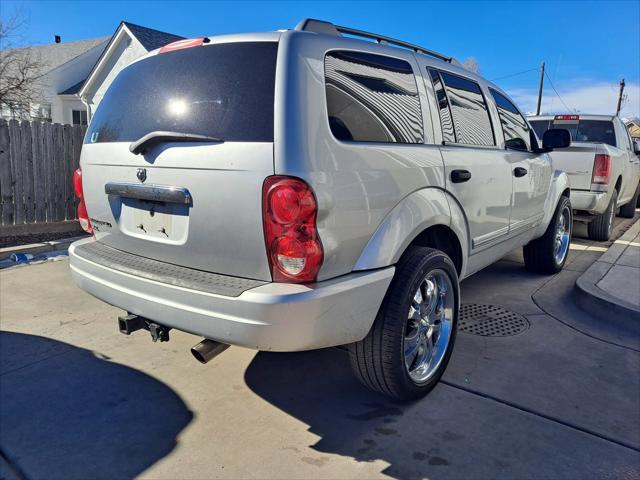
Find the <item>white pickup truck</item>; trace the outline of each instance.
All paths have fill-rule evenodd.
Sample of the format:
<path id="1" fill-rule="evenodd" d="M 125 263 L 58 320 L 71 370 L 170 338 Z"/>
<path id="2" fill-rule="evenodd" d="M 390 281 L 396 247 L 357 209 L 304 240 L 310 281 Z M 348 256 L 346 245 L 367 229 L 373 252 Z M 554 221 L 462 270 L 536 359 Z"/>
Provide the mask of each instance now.
<path id="1" fill-rule="evenodd" d="M 570 131 L 572 142 L 570 147 L 556 150 L 550 154 L 555 169 L 564 170 L 570 178 L 572 206 L 575 212 L 574 219 L 588 222 L 588 234 L 590 239 L 602 241 L 610 239 L 614 218 L 619 208 L 620 216 L 630 218 L 634 215 L 640 191 L 640 160 L 638 146 L 632 140 L 623 122 L 617 116 L 597 115 L 572 115 L 536 116 L 527 118 L 537 134 L 541 138 L 546 130 L 562 128 Z"/>

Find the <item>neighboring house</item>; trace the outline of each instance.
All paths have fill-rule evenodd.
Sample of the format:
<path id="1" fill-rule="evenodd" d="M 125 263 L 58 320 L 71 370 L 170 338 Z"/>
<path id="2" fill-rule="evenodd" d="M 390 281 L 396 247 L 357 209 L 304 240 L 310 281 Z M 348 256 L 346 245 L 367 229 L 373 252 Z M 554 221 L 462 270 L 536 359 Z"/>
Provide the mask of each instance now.
<path id="1" fill-rule="evenodd" d="M 36 88 L 39 98 L 34 98 L 31 104 L 30 120 L 37 120 L 68 124 L 86 124 L 115 76 L 129 63 L 155 49 L 184 38 L 180 36 L 144 27 L 122 21 L 112 36 L 82 41 L 62 43 L 19 49 L 28 53 L 41 64 L 41 77 Z M 8 119 L 22 117 L 4 108 L 0 113 L 0 117 Z"/>
<path id="2" fill-rule="evenodd" d="M 72 123 L 73 111 L 86 111 L 78 97 L 59 94 L 75 84 L 83 82 L 89 72 L 107 45 L 109 37 L 95 39 L 54 44 L 24 48 L 14 50 L 17 56 L 28 56 L 30 60 L 38 65 L 38 79 L 34 85 L 34 96 L 29 106 L 23 107 L 32 120 L 40 120 L 58 123 Z M 25 118 L 25 113 L 12 111 L 8 107 L 4 107 L 0 113 L 3 118 Z"/>
<path id="3" fill-rule="evenodd" d="M 640 118 L 634 117 L 636 118 L 624 119 L 623 120 L 627 128 L 629 131 L 631 137 L 636 138 L 640 138 Z"/>
<path id="4" fill-rule="evenodd" d="M 108 87 L 118 73 L 127 65 L 134 60 L 150 52 L 167 44 L 185 38 L 180 36 L 147 28 L 126 22 L 121 22 L 103 52 L 77 93 L 87 107 L 88 114 L 90 118 L 103 97 Z"/>

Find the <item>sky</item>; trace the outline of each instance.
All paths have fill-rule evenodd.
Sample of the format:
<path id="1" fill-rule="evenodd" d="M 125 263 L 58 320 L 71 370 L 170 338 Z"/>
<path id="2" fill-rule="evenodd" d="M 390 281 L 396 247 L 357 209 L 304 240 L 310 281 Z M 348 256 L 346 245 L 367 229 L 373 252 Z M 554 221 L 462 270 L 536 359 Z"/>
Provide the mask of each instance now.
<path id="1" fill-rule="evenodd" d="M 536 105 L 540 65 L 544 60 L 548 76 L 545 80 L 542 111 L 552 113 L 570 112 L 615 114 L 620 79 L 625 78 L 627 95 L 621 115 L 640 117 L 640 0 L 606 1 L 432 1 L 239 1 L 78 1 L 46 0 L 33 1 L 1 0 L 0 15 L 4 18 L 18 10 L 28 18 L 21 40 L 26 44 L 52 44 L 54 34 L 61 35 L 63 42 L 111 35 L 121 20 L 188 37 L 292 28 L 305 17 L 324 19 L 334 23 L 401 39 L 464 60 L 473 56 L 477 61 L 482 75 L 497 84 L 510 94 L 523 111 L 534 112 Z"/>

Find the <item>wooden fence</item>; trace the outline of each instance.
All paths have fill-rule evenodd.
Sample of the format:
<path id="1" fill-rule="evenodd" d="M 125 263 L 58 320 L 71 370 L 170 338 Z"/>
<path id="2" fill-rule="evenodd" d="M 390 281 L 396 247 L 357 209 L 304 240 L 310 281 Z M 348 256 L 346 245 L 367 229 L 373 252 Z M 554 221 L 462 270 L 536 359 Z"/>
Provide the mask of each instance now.
<path id="1" fill-rule="evenodd" d="M 86 126 L 43 123 L 0 119 L 0 225 L 5 226 L 58 222 L 77 219 L 76 202 L 71 175 L 78 166 L 82 144 Z"/>

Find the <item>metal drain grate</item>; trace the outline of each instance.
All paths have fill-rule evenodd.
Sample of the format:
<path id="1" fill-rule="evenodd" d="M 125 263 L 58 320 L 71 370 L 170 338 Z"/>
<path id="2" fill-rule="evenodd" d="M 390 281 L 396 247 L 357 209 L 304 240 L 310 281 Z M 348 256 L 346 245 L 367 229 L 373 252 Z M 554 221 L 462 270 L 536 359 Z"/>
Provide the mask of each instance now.
<path id="1" fill-rule="evenodd" d="M 498 306 L 481 304 L 462 304 L 460 310 L 460 315 L 458 323 L 458 331 L 470 334 L 485 336 L 500 337 L 517 335 L 528 329 L 530 325 L 527 319 L 516 313 Z"/>

